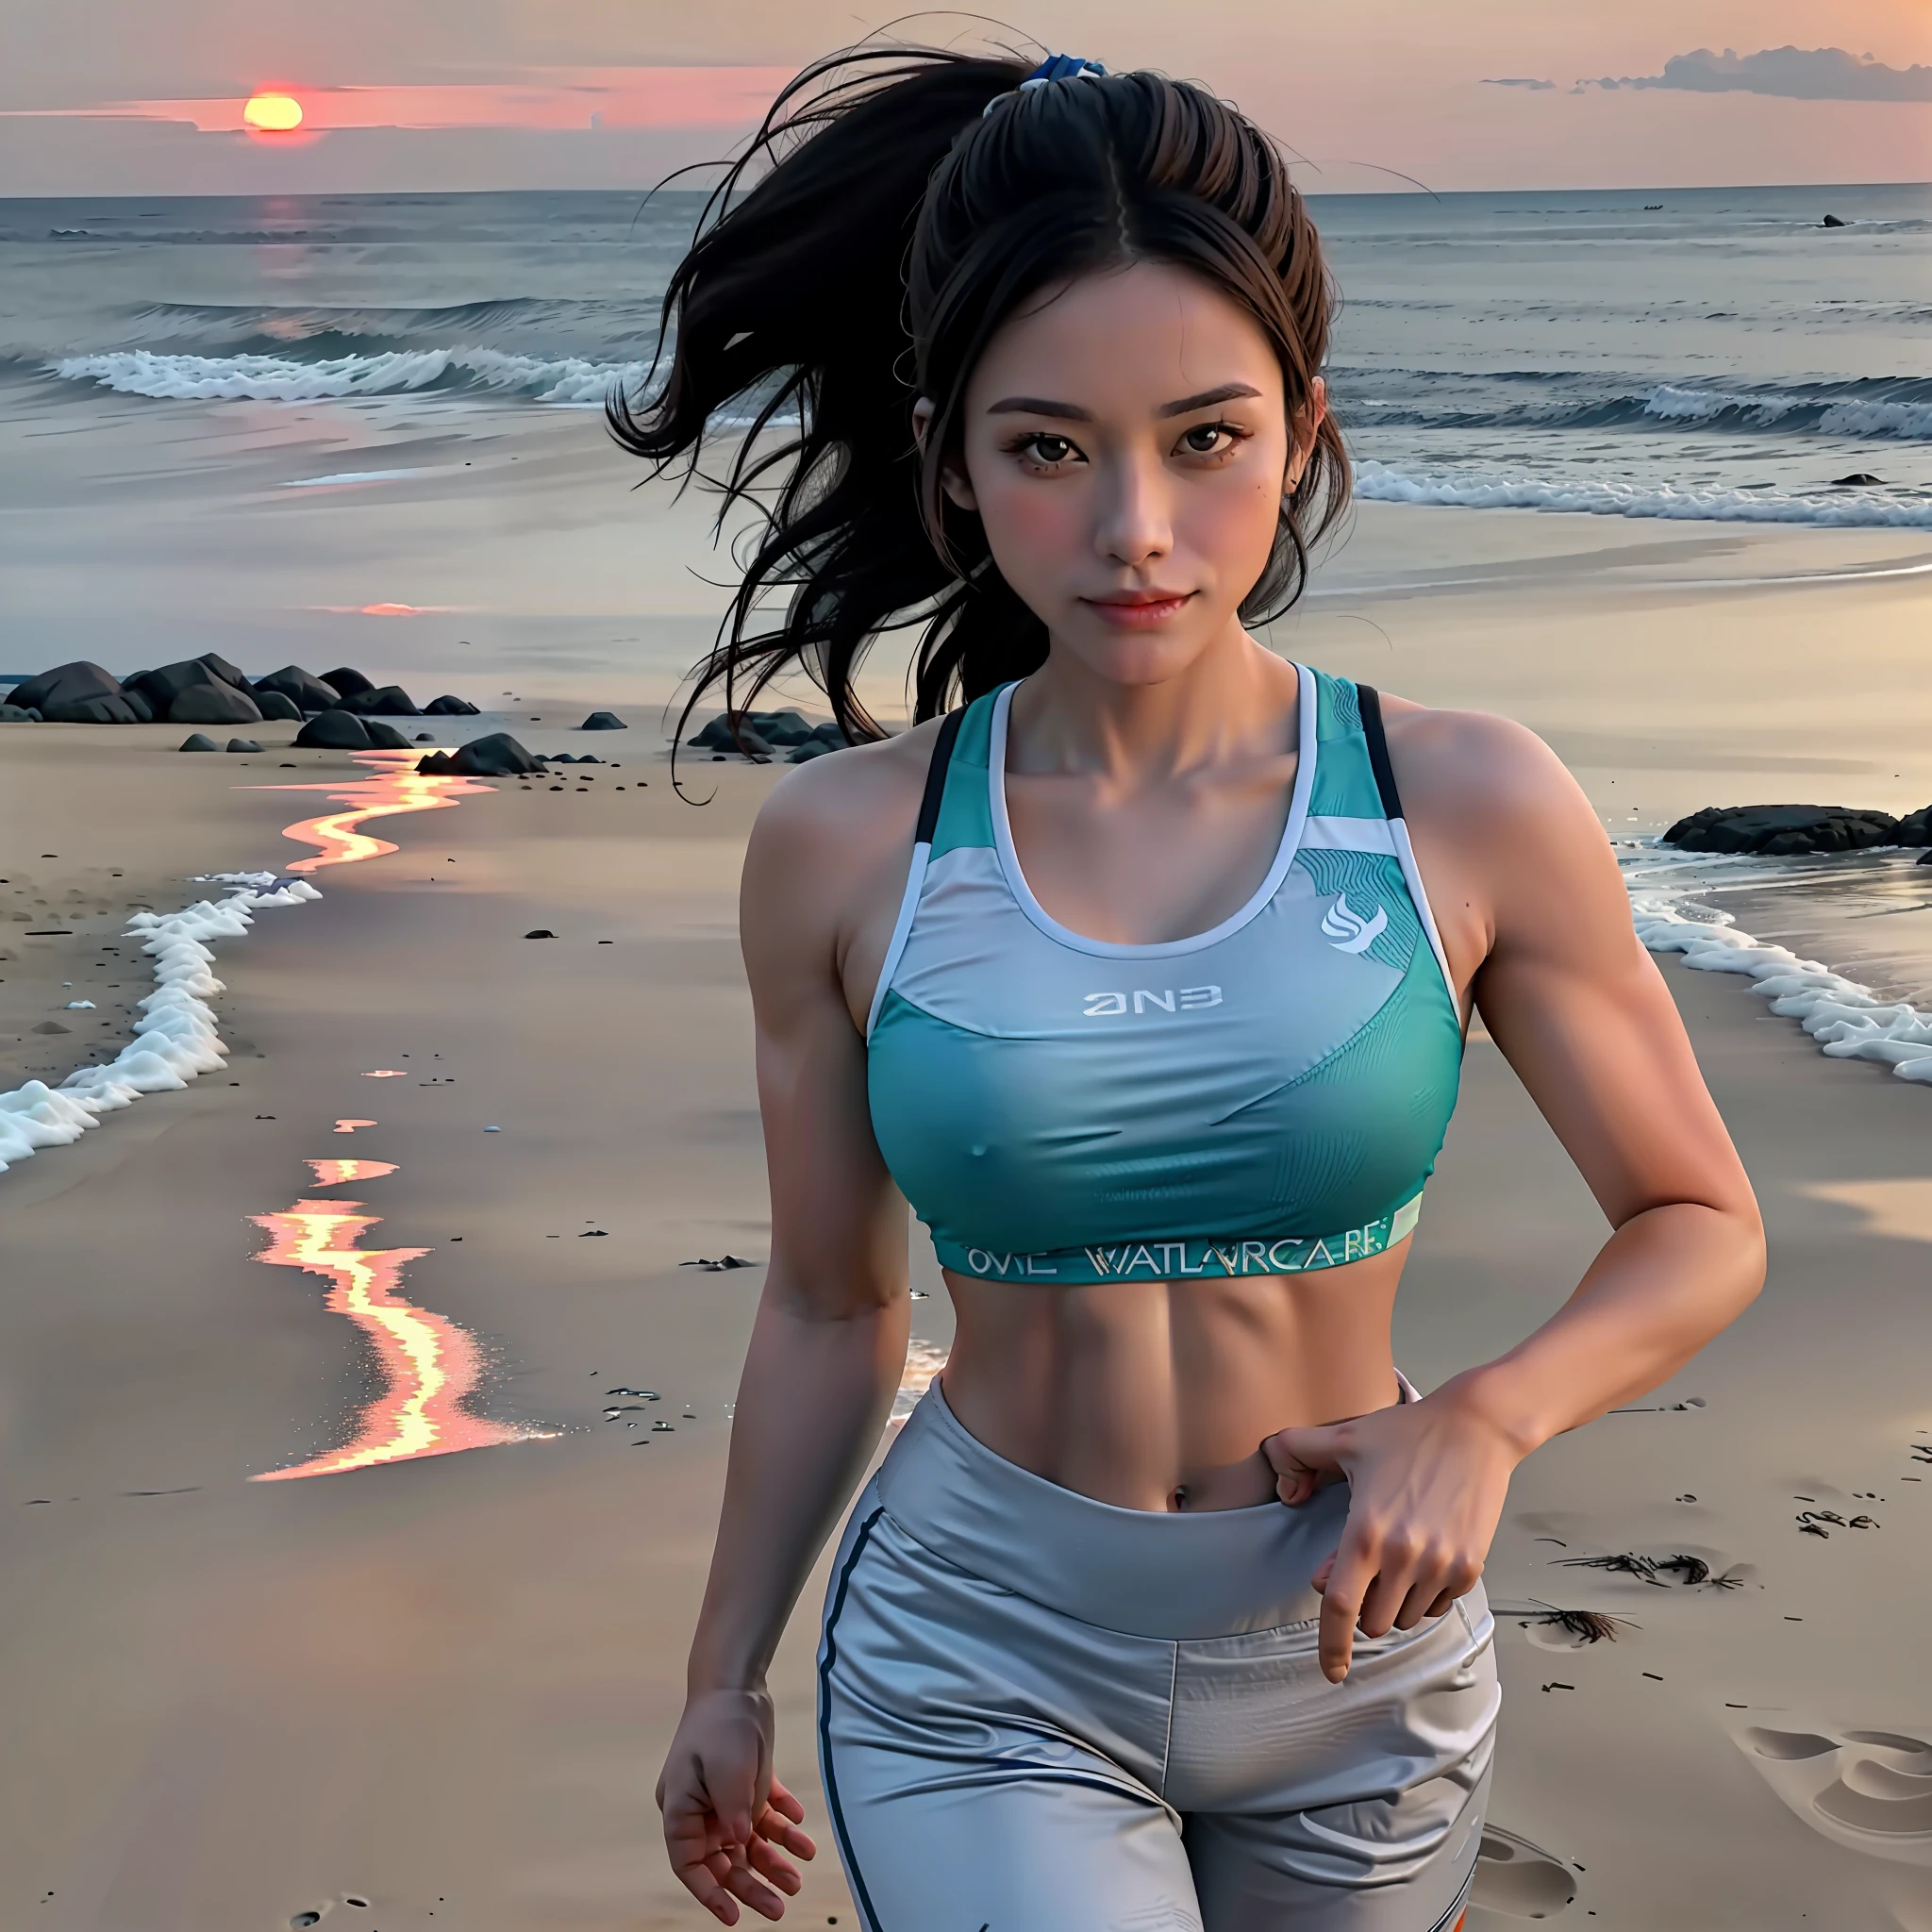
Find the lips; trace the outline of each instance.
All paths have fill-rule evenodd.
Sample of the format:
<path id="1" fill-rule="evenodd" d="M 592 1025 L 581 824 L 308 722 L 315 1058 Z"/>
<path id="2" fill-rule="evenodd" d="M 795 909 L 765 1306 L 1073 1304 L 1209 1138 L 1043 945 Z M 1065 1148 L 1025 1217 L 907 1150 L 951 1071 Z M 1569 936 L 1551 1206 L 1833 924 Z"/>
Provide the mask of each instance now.
<path id="1" fill-rule="evenodd" d="M 1137 628 L 1156 626 L 1173 618 L 1189 603 L 1194 592 L 1156 591 L 1131 592 L 1113 598 L 1082 599 L 1104 622 L 1123 627 Z"/>

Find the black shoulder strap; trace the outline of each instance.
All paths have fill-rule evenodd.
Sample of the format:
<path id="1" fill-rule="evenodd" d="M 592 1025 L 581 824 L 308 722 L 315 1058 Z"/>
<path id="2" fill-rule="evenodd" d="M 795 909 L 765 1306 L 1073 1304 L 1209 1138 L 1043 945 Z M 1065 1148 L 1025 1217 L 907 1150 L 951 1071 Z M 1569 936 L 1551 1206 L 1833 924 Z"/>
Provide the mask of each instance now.
<path id="1" fill-rule="evenodd" d="M 959 708 L 947 713 L 941 721 L 935 741 L 915 835 L 915 844 L 930 844 L 935 834 L 943 795 L 946 775 L 964 712 Z"/>
<path id="2" fill-rule="evenodd" d="M 1375 689 L 1365 684 L 1357 684 L 1356 690 L 1367 749 L 1385 816 L 1390 821 L 1401 820 L 1404 815 L 1388 751 L 1379 693 Z"/>

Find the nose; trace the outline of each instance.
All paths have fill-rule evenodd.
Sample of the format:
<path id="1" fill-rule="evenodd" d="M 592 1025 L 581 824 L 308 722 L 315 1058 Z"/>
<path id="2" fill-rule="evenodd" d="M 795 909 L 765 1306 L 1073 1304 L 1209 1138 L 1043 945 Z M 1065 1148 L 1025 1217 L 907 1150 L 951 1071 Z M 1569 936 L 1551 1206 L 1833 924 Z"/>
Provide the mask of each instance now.
<path id="1" fill-rule="evenodd" d="M 1107 561 L 1132 569 L 1141 568 L 1169 555 L 1173 548 L 1172 520 L 1164 468 L 1154 454 L 1124 451 L 1107 469 L 1096 499 L 1095 549 Z"/>

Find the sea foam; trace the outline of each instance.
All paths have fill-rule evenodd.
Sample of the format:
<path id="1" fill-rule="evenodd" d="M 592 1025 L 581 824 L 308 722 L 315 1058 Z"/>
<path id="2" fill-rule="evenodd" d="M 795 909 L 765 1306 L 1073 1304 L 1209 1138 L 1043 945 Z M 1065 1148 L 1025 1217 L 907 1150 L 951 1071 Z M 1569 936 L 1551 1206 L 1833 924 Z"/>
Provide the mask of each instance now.
<path id="1" fill-rule="evenodd" d="M 1488 508 L 1511 508 L 1640 518 L 1807 525 L 1820 526 L 1932 528 L 1932 499 L 1912 500 L 1858 490 L 1835 491 L 1830 496 L 1719 490 L 1650 488 L 1606 479 L 1564 480 L 1502 476 L 1465 472 L 1413 475 L 1377 461 L 1366 460 L 1355 472 L 1355 494 L 1360 499 L 1389 503 Z"/>
<path id="2" fill-rule="evenodd" d="M 198 1074 L 221 1071 L 226 1060 L 208 1001 L 225 989 L 212 972 L 211 941 L 245 936 L 258 908 L 301 905 L 323 895 L 305 880 L 278 878 L 274 873 L 204 874 L 198 882 L 226 884 L 236 889 L 219 902 L 204 899 L 173 913 L 138 912 L 125 929 L 154 959 L 155 991 L 138 1002 L 142 1016 L 113 1060 L 78 1069 L 55 1089 L 37 1079 L 0 1096 L 0 1172 L 44 1147 L 70 1144 L 108 1112 L 127 1107 L 145 1093 L 180 1090 Z"/>
<path id="3" fill-rule="evenodd" d="M 207 356 L 136 349 L 63 358 L 47 365 L 50 374 L 66 380 L 88 381 L 121 393 L 173 400 L 245 400 L 292 402 L 442 391 L 522 395 L 541 403 L 566 407 L 599 408 L 614 387 L 633 388 L 648 374 L 648 363 L 593 361 L 578 358 L 542 358 L 475 346 L 346 355 L 319 360 L 258 354 Z"/>
<path id="4" fill-rule="evenodd" d="M 1751 990 L 1770 1001 L 1773 1013 L 1796 1020 L 1828 1056 L 1888 1063 L 1897 1076 L 1932 1086 L 1932 1017 L 1906 1002 L 1885 1002 L 1861 984 L 1780 946 L 1764 942 L 1739 929 L 1728 913 L 1667 896 L 1632 894 L 1633 918 L 1640 941 L 1653 953 L 1678 953 L 1690 969 L 1743 974 L 1753 982 Z"/>

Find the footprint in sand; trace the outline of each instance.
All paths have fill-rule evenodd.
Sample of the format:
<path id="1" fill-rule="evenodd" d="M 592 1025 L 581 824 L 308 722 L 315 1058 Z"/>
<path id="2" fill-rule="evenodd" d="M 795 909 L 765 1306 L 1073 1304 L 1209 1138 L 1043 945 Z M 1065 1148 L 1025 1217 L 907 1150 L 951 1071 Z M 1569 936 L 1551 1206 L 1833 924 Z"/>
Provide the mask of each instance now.
<path id="1" fill-rule="evenodd" d="M 1752 1726 L 1734 1733 L 1736 1743 L 1783 1803 L 1803 1821 L 1835 1843 L 1890 1861 L 1932 1868 L 1932 1740 L 1888 1731 L 1854 1729 L 1801 1731 Z"/>
<path id="2" fill-rule="evenodd" d="M 1559 1859 L 1522 1837 L 1493 1824 L 1484 1825 L 1470 1902 L 1502 1917 L 1523 1920 L 1541 1920 L 1556 1916 L 1572 1903 L 1577 1891 L 1574 1877 Z"/>

